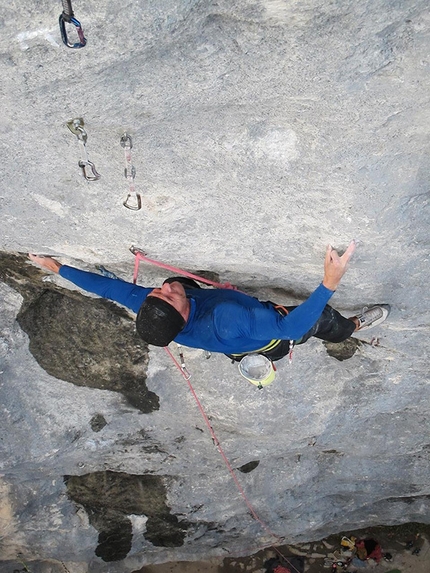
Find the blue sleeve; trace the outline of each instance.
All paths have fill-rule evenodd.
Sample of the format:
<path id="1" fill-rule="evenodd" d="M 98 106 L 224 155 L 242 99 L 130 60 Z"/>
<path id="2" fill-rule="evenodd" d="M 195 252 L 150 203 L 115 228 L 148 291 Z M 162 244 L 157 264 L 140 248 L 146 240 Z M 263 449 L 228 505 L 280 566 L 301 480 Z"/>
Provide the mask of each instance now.
<path id="1" fill-rule="evenodd" d="M 312 293 L 308 299 L 287 315 L 283 316 L 272 309 L 263 306 L 254 308 L 237 307 L 233 310 L 232 305 L 228 304 L 222 309 L 220 314 L 217 313 L 217 326 L 221 335 L 234 338 L 250 338 L 256 340 L 278 339 L 297 340 L 312 328 L 321 315 L 322 311 L 334 292 L 328 289 L 321 283 L 318 288 Z M 231 320 L 234 315 L 236 320 Z"/>
<path id="2" fill-rule="evenodd" d="M 89 292 L 118 303 L 128 308 L 137 313 L 142 303 L 153 289 L 143 287 L 117 279 L 107 277 L 97 274 L 77 269 L 66 265 L 62 265 L 59 271 L 60 275 L 85 291 Z"/>

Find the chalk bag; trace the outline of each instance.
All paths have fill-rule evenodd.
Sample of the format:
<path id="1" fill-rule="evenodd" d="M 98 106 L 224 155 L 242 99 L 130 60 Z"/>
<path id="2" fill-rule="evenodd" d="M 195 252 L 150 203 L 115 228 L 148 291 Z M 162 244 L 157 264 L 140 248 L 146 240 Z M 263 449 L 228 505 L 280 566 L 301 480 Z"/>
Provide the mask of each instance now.
<path id="1" fill-rule="evenodd" d="M 250 382 L 260 388 L 267 386 L 272 383 L 276 375 L 276 370 L 271 360 L 261 354 L 248 354 L 239 362 L 238 366 L 240 374 Z"/>

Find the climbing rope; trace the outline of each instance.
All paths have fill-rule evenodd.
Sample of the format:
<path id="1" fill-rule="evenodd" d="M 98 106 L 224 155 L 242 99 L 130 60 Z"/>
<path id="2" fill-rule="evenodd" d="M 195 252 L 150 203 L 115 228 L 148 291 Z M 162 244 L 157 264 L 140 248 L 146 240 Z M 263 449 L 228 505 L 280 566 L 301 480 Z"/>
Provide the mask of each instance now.
<path id="1" fill-rule="evenodd" d="M 193 386 L 190 381 L 191 375 L 185 365 L 181 345 L 178 345 L 181 363 L 180 364 L 171 351 L 168 346 L 164 347 L 165 352 L 167 353 L 185 380 L 209 431 L 214 444 L 217 448 L 237 488 L 251 515 L 274 540 L 280 544 L 284 538 L 274 533 L 266 523 L 260 518 L 246 494 L 238 479 L 234 470 L 225 453 L 217 436 L 214 431 L 212 426 L 200 400 Z M 155 265 L 185 276 L 222 288 L 236 288 L 228 283 L 224 283 L 226 286 L 192 274 L 177 268 L 153 260 L 146 257 L 145 253 L 135 247 L 131 247 L 130 250 L 135 256 L 135 266 L 133 278 L 133 283 L 136 284 L 138 276 L 139 261 L 144 260 Z M 271 547 L 296 573 L 300 573 L 276 547 L 272 544 L 264 546 Z"/>
<path id="2" fill-rule="evenodd" d="M 237 288 L 229 283 L 219 283 L 175 267 L 149 258 L 144 251 L 132 245 L 130 248 L 131 253 L 135 256 L 135 262 L 133 278 L 133 283 L 136 284 L 140 261 L 144 261 L 164 269 L 187 277 L 212 286 L 216 288 L 220 288 L 237 290 Z"/>
<path id="3" fill-rule="evenodd" d="M 240 494 L 252 516 L 275 541 L 280 544 L 284 538 L 273 532 L 270 528 L 258 515 L 246 494 L 237 477 L 235 472 L 228 459 L 214 430 L 193 386 L 190 381 L 191 376 L 183 363 L 183 357 L 181 358 L 182 364 L 179 363 L 171 351 L 168 347 L 164 347 L 164 349 L 184 378 L 194 399 L 200 411 L 212 438 L 213 443 L 217 448 Z M 272 543 L 268 543 L 258 549 L 272 548 L 296 573 L 300 573 L 296 567 Z M 181 351 L 179 356 L 182 356 Z"/>
<path id="4" fill-rule="evenodd" d="M 163 347 L 172 360 L 186 381 L 191 392 L 201 413 L 206 425 L 208 428 L 215 446 L 216 446 L 241 495 L 253 518 L 260 523 L 267 532 L 279 542 L 283 540 L 281 537 L 271 531 L 270 529 L 261 519 L 256 512 L 248 498 L 237 477 L 211 425 L 208 417 L 190 381 L 191 376 L 186 372 L 176 359 L 168 347 Z"/>

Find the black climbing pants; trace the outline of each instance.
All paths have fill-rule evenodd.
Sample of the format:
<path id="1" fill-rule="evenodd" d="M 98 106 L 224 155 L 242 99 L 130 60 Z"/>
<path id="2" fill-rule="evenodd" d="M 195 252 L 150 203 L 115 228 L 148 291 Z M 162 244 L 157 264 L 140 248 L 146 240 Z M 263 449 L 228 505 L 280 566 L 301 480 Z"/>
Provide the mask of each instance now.
<path id="1" fill-rule="evenodd" d="M 320 317 L 311 329 L 298 340 L 294 341 L 294 345 L 304 344 L 311 336 L 327 341 L 336 343 L 341 342 L 349 338 L 354 331 L 356 326 L 354 322 L 344 317 L 337 311 L 328 305 L 326 305 Z M 279 344 L 273 350 L 261 353 L 273 361 L 279 360 L 288 354 L 290 349 L 290 341 L 286 340 L 281 340 Z M 284 309 L 290 312 L 296 308 L 296 306 L 288 306 Z"/>

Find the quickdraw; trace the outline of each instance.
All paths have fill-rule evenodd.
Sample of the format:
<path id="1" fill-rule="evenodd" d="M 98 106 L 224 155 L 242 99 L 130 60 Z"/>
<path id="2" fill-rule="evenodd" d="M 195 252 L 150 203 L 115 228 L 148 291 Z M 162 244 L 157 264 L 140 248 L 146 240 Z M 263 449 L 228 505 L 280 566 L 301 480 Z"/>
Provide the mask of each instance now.
<path id="1" fill-rule="evenodd" d="M 180 369 L 185 379 L 185 380 L 189 380 L 191 377 L 191 375 L 186 366 L 184 356 L 182 349 L 182 346 L 176 342 L 180 359 Z"/>
<path id="2" fill-rule="evenodd" d="M 87 41 L 80 23 L 74 16 L 71 0 L 62 0 L 63 10 L 62 14 L 59 17 L 59 23 L 60 31 L 63 43 L 68 47 L 76 49 L 81 48 L 85 46 Z M 68 37 L 66 28 L 66 24 L 73 24 L 75 27 L 78 35 L 79 41 L 74 43 L 70 42 Z"/>
<path id="3" fill-rule="evenodd" d="M 130 210 L 137 211 L 141 209 L 141 198 L 140 194 L 136 192 L 134 182 L 136 170 L 132 163 L 131 149 L 133 148 L 131 136 L 125 132 L 120 141 L 120 145 L 124 148 L 125 158 L 125 164 L 124 175 L 129 184 L 129 191 L 125 200 L 122 205 Z"/>
<path id="4" fill-rule="evenodd" d="M 86 146 L 87 138 L 87 134 L 84 128 L 84 120 L 81 118 L 75 118 L 67 121 L 67 126 L 72 133 L 77 136 L 79 142 L 83 149 L 85 159 L 78 162 L 78 164 L 82 171 L 84 178 L 88 181 L 95 181 L 101 178 L 101 176 L 97 171 L 94 163 L 89 160 L 88 154 Z"/>

